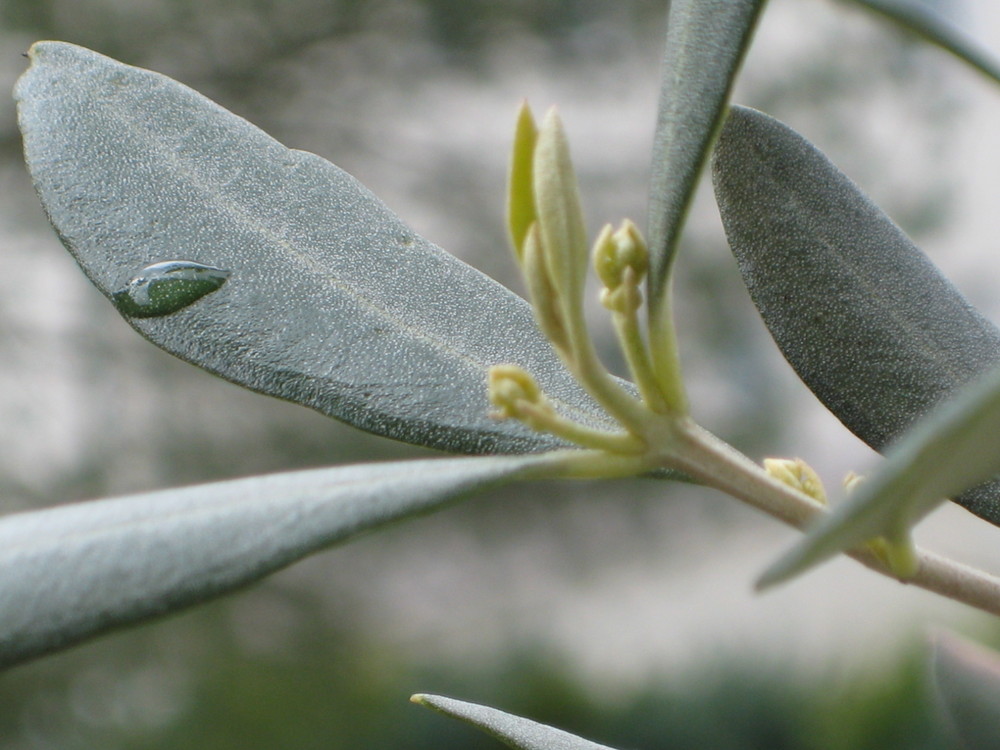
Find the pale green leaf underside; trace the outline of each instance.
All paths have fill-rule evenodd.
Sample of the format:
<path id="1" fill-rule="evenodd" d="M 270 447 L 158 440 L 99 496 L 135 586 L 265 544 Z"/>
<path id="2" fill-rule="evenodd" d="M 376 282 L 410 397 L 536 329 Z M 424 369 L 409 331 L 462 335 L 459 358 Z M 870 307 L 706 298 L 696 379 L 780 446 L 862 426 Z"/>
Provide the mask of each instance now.
<path id="1" fill-rule="evenodd" d="M 807 141 L 780 122 L 753 110 L 734 106 L 719 139 L 714 162 L 715 189 L 729 243 L 737 259 L 747 288 L 779 348 L 806 384 L 847 427 L 876 450 L 884 450 L 936 406 L 1000 363 L 1000 331 L 970 306 L 921 251 L 858 188 Z M 956 501 L 992 523 L 1000 523 L 1000 483 L 992 482 L 963 493 Z"/>
<path id="2" fill-rule="evenodd" d="M 1000 368 L 965 389 L 955 398 L 939 406 L 886 451 L 886 461 L 862 483 L 848 501 L 838 507 L 765 572 L 760 585 L 769 585 L 792 577 L 840 552 L 852 549 L 877 536 L 900 537 L 930 510 L 943 501 L 1000 473 Z"/>
<path id="3" fill-rule="evenodd" d="M 933 673 L 936 697 L 956 732 L 970 750 L 997 748 L 1000 736 L 1000 655 L 992 651 L 949 634 L 942 634 L 935 639 L 933 659 Z"/>
<path id="4" fill-rule="evenodd" d="M 400 518 L 426 512 L 462 496 L 545 471 L 549 456 L 461 458 L 361 465 L 264 476 L 119 498 L 80 503 L 0 518 L 0 666 L 7 666 L 68 647 L 100 633 L 175 611 L 245 586 L 307 555 Z"/>
<path id="5" fill-rule="evenodd" d="M 609 750 L 613 749 L 580 738 L 561 730 L 492 708 L 436 695 L 417 694 L 411 698 L 414 702 L 434 709 L 448 716 L 459 719 L 491 735 L 516 750 Z"/>
<path id="6" fill-rule="evenodd" d="M 91 51 L 66 43 L 42 42 L 31 47 L 31 65 L 16 88 L 27 163 L 45 209 L 63 241 L 98 288 L 109 297 L 148 264 L 171 260 L 194 261 L 232 272 L 222 287 L 171 315 L 128 319 L 141 334 L 171 353 L 251 389 L 303 404 L 374 433 L 457 452 L 486 453 L 530 452 L 557 446 L 557 440 L 530 432 L 517 422 L 490 419 L 485 374 L 489 365 L 511 362 L 530 370 L 562 412 L 594 426 L 609 426 L 597 407 L 568 374 L 538 331 L 528 304 L 507 289 L 414 234 L 385 205 L 348 174 L 314 154 L 286 148 L 249 123 L 168 77 L 122 64 Z"/>
<path id="7" fill-rule="evenodd" d="M 1000 84 L 1000 58 L 979 44 L 960 28 L 925 3 L 912 0 L 854 0 L 859 4 L 887 18 L 898 25 L 947 51 Z"/>
<path id="8" fill-rule="evenodd" d="M 683 223 L 700 175 L 725 114 L 732 85 L 749 45 L 754 26 L 764 5 L 764 0 L 673 0 L 669 7 L 658 116 L 651 165 L 648 241 L 651 253 L 650 304 L 656 306 L 661 302 Z"/>

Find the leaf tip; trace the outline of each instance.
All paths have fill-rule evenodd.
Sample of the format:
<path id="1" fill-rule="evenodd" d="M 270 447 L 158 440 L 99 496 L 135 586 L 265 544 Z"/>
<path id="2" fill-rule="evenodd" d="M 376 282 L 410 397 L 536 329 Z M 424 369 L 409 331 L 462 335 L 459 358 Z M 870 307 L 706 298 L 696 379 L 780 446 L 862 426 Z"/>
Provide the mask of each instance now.
<path id="1" fill-rule="evenodd" d="M 537 219 L 533 181 L 533 168 L 534 154 L 538 139 L 538 129 L 533 115 L 526 99 L 522 99 L 516 118 L 514 139 L 509 167 L 507 201 L 507 218 L 509 238 L 518 262 L 522 263 L 524 242 L 529 228 Z"/>
<path id="2" fill-rule="evenodd" d="M 457 708 L 461 702 L 438 695 L 419 693 L 414 693 L 409 699 L 411 703 L 424 707 L 453 718 L 466 719 Z"/>
<path id="3" fill-rule="evenodd" d="M 807 536 L 763 571 L 754 584 L 755 591 L 762 592 L 788 581 L 831 557 L 834 553 L 827 550 L 825 546 L 820 546 L 814 543 L 814 539 Z"/>
<path id="4" fill-rule="evenodd" d="M 763 593 L 785 582 L 795 575 L 795 571 L 788 571 L 786 565 L 780 565 L 785 558 L 781 558 L 778 562 L 768 567 L 757 579 L 754 584 L 754 591 L 758 593 Z"/>
<path id="5" fill-rule="evenodd" d="M 560 169 L 565 170 L 569 169 L 569 147 L 564 125 L 557 106 L 553 104 L 545 113 L 538 131 L 538 143 L 535 154 L 535 165 L 536 173 L 541 165 L 551 161 L 558 165 Z M 575 177 L 571 178 L 569 175 L 563 175 L 564 180 L 575 185 Z"/>

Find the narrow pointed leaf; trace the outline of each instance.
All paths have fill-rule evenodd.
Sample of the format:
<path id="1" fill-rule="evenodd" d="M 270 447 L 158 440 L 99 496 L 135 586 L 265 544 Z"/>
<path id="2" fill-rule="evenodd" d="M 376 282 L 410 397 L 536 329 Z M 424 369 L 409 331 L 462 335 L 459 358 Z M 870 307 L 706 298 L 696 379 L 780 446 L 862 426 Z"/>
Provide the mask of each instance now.
<path id="1" fill-rule="evenodd" d="M 533 168 L 535 148 L 538 140 L 538 131 L 532 114 L 527 102 L 522 102 L 517 117 L 514 140 L 508 173 L 507 220 L 509 236 L 514 253 L 519 263 L 523 262 L 523 248 L 529 228 L 537 219 L 535 202 Z"/>
<path id="2" fill-rule="evenodd" d="M 570 318 L 569 311 L 582 308 L 588 261 L 589 248 L 576 177 L 571 158 L 567 136 L 557 111 L 553 107 L 547 113 L 538 132 L 531 172 L 541 243 L 553 286 L 561 299 L 565 315 Z"/>
<path id="3" fill-rule="evenodd" d="M 0 518 L 0 666 L 7 666 L 74 645 L 87 638 L 205 601 L 253 582 L 309 554 L 398 519 L 428 511 L 467 494 L 486 490 L 545 469 L 551 459 L 546 456 L 464 458 L 373 464 L 272 475 L 70 505 Z"/>
<path id="4" fill-rule="evenodd" d="M 27 164 L 50 220 L 89 278 L 110 299 L 151 266 L 170 261 L 201 263 L 227 273 L 225 283 L 209 293 L 144 317 L 122 310 L 132 327 L 165 350 L 243 386 L 308 406 L 372 432 L 456 452 L 527 452 L 553 447 L 558 441 L 532 433 L 516 422 L 491 420 L 485 385 L 488 366 L 512 361 L 532 372 L 561 411 L 587 423 L 607 426 L 595 405 L 574 382 L 535 327 L 529 305 L 502 286 L 414 234 L 372 194 L 348 174 L 314 154 L 286 148 L 249 123 L 168 77 L 122 64 L 94 52 L 67 43 L 42 42 L 31 47 L 31 65 L 16 89 Z"/>
<path id="5" fill-rule="evenodd" d="M 709 157 L 712 144 L 724 118 L 733 82 L 748 48 L 753 30 L 765 0 L 673 0 L 669 6 L 666 41 L 658 115 L 653 149 L 649 207 L 649 225 L 648 238 L 651 255 L 649 282 L 651 307 L 657 307 L 662 301 L 681 229 L 702 170 Z"/>
<path id="6" fill-rule="evenodd" d="M 800 542 L 768 569 L 761 579 L 760 586 L 767 586 L 787 579 L 839 553 L 853 548 L 876 536 L 899 537 L 928 512 L 947 498 L 1000 474 L 1000 369 L 996 369 L 966 388 L 954 399 L 939 406 L 887 450 L 886 460 L 873 475 L 860 485 L 854 495 L 808 533 Z"/>
<path id="7" fill-rule="evenodd" d="M 411 698 L 412 702 L 432 708 L 450 717 L 459 719 L 491 735 L 516 750 L 612 750 L 607 747 L 580 738 L 561 730 L 485 706 L 434 695 L 418 694 Z"/>
<path id="8" fill-rule="evenodd" d="M 942 634 L 935 639 L 932 671 L 935 688 L 934 693 L 956 733 L 970 750 L 996 748 L 1000 743 L 1000 654 L 950 634 Z"/>
<path id="9" fill-rule="evenodd" d="M 714 160 L 715 190 L 728 239 L 754 302 L 784 356 L 815 395 L 858 437 L 881 452 L 936 406 L 1000 363 L 1000 330 L 981 316 L 891 220 L 809 142 L 772 118 L 749 109 L 734 107 L 721 135 Z M 1000 483 L 990 482 L 962 493 L 955 501 L 994 524 L 1000 523 Z"/>
<path id="10" fill-rule="evenodd" d="M 978 43 L 958 26 L 926 3 L 915 0 L 854 0 L 871 11 L 887 18 L 899 26 L 940 47 L 971 66 L 996 82 L 1000 83 L 1000 57 Z"/>

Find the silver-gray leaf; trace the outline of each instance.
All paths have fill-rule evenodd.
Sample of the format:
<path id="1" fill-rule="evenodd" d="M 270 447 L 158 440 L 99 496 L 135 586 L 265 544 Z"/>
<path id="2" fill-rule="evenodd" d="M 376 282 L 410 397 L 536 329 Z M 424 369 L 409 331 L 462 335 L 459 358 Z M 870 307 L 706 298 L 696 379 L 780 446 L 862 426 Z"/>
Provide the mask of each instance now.
<path id="1" fill-rule="evenodd" d="M 783 124 L 757 111 L 734 106 L 721 133 L 714 159 L 715 190 L 728 239 L 753 300 L 783 354 L 809 388 L 853 433 L 881 452 L 923 416 L 970 381 L 1000 363 L 1000 331 L 974 309 L 905 234 L 814 146 Z M 992 523 L 1000 524 L 1000 482 L 990 482 L 962 493 L 955 501 Z"/>
<path id="2" fill-rule="evenodd" d="M 126 317 L 139 332 L 169 352 L 253 390 L 300 403 L 374 433 L 457 452 L 487 453 L 531 452 L 559 444 L 514 422 L 490 419 L 485 370 L 494 363 L 514 362 L 532 372 L 562 411 L 591 425 L 609 424 L 592 401 L 571 378 L 537 330 L 529 306 L 510 291 L 416 235 L 354 178 L 314 154 L 288 149 L 252 125 L 166 76 L 125 65 L 79 46 L 42 41 L 30 49 L 31 66 L 16 88 L 27 163 L 42 202 L 60 237 L 92 281 L 109 298 L 149 264 L 181 258 L 231 272 L 222 288 L 165 316 Z"/>
<path id="3" fill-rule="evenodd" d="M 613 750 L 609 747 L 591 742 L 561 730 L 489 707 L 436 695 L 417 694 L 410 699 L 414 702 L 432 708 L 448 716 L 459 719 L 488 733 L 516 750 Z"/>
<path id="4" fill-rule="evenodd" d="M 712 143 L 724 118 L 731 88 L 750 43 L 753 31 L 765 0 L 673 0 L 668 6 L 668 19 L 658 116 L 653 148 L 649 206 L 650 286 L 650 303 L 654 308 L 662 302 L 682 225 L 703 168 L 708 159 Z"/>
<path id="5" fill-rule="evenodd" d="M 985 48 L 966 32 L 952 22 L 934 6 L 924 0 L 854 0 L 860 5 L 888 19 L 899 26 L 940 47 L 1000 84 L 1000 60 L 994 52 Z"/>
<path id="6" fill-rule="evenodd" d="M 272 475 L 69 505 L 0 518 L 0 668 L 68 647 L 93 636 L 205 601 L 253 582 L 305 556 L 395 520 L 426 512 L 473 492 L 480 492 L 545 469 L 551 457 L 543 456 L 473 457 L 361 465 Z"/>

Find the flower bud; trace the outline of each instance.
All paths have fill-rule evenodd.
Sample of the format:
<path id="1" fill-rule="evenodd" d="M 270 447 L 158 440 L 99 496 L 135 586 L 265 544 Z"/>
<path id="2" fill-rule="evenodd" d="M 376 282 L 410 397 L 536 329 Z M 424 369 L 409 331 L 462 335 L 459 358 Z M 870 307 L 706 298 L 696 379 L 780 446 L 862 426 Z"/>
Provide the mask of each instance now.
<path id="1" fill-rule="evenodd" d="M 645 276 L 648 268 L 648 248 L 641 234 L 635 224 L 630 219 L 625 219 L 619 229 L 615 231 L 612 239 L 615 244 L 618 257 L 623 268 L 628 267 L 634 270 L 637 283 Z"/>
<path id="2" fill-rule="evenodd" d="M 778 459 L 770 458 L 764 460 L 763 465 L 768 475 L 814 499 L 824 505 L 828 503 L 821 480 L 813 469 L 801 459 Z"/>
<path id="3" fill-rule="evenodd" d="M 551 407 L 534 378 L 527 371 L 516 365 L 505 364 L 492 366 L 488 372 L 488 396 L 490 401 L 497 409 L 496 416 L 501 419 L 512 418 L 524 421 L 530 425 L 533 416 L 541 412 L 547 414 L 552 413 Z"/>
<path id="4" fill-rule="evenodd" d="M 592 255 L 595 271 L 605 287 L 601 295 L 601 303 L 610 310 L 626 313 L 633 312 L 642 302 L 639 285 L 648 268 L 648 249 L 635 224 L 626 218 L 618 230 L 612 231 L 611 225 L 605 225 L 594 244 Z"/>

